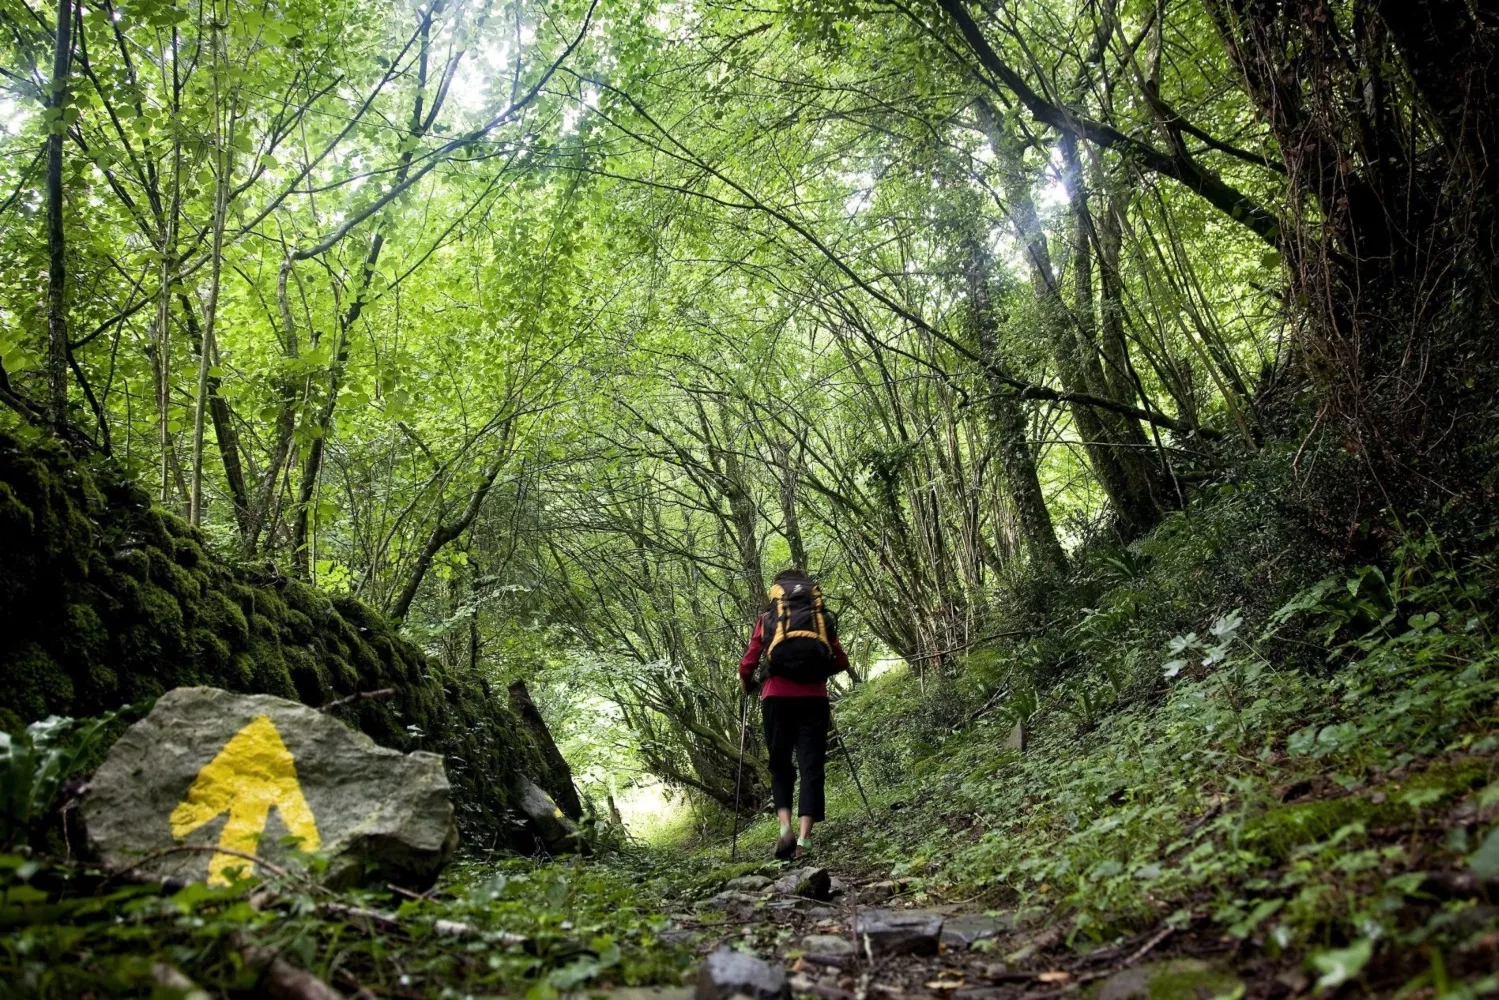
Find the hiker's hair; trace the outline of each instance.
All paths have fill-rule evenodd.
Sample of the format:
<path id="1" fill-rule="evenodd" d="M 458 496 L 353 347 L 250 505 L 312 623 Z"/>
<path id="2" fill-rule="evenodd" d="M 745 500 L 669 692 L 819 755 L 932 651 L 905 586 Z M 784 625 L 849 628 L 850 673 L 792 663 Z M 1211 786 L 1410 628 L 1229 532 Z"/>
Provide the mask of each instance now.
<path id="1" fill-rule="evenodd" d="M 798 567 L 792 567 L 781 570 L 777 573 L 773 579 L 774 584 L 790 580 L 799 580 L 810 579 L 809 574 L 804 570 Z"/>

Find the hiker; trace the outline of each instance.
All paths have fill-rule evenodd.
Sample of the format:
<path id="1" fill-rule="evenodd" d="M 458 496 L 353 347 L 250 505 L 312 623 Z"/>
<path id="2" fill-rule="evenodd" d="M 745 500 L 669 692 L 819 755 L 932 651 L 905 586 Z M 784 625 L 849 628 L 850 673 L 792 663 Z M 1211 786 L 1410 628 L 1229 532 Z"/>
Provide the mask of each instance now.
<path id="1" fill-rule="evenodd" d="M 829 677 L 849 669 L 849 660 L 838 639 L 835 616 L 824 608 L 822 594 L 816 582 L 802 570 L 790 569 L 775 575 L 767 606 L 757 619 L 751 640 L 738 668 L 741 684 L 746 697 L 759 688 L 774 802 L 781 825 L 774 856 L 779 860 L 802 856 L 811 846 L 810 836 L 814 823 L 823 820 L 825 805 L 825 765 L 831 714 L 826 682 Z M 798 772 L 802 781 L 798 800 L 799 832 L 792 835 L 791 810 Z M 756 673 L 763 654 L 769 666 L 762 684 Z"/>

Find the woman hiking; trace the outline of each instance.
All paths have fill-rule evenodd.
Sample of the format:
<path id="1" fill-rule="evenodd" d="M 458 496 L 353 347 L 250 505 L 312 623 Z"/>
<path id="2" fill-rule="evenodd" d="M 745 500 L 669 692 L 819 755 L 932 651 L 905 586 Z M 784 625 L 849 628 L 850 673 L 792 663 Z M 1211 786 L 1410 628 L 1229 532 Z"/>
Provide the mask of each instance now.
<path id="1" fill-rule="evenodd" d="M 826 682 L 830 676 L 849 669 L 849 660 L 838 639 L 835 616 L 824 608 L 822 594 L 816 582 L 803 570 L 793 569 L 777 573 L 769 593 L 769 602 L 756 621 L 751 641 L 739 665 L 740 684 L 747 697 L 759 687 L 774 802 L 781 827 L 774 854 L 780 860 L 802 856 L 811 846 L 810 836 L 814 823 L 824 820 L 825 803 L 825 765 L 831 716 Z M 797 803 L 800 827 L 797 835 L 792 835 L 791 810 L 798 772 L 802 783 Z M 769 666 L 762 684 L 756 671 L 763 656 Z"/>

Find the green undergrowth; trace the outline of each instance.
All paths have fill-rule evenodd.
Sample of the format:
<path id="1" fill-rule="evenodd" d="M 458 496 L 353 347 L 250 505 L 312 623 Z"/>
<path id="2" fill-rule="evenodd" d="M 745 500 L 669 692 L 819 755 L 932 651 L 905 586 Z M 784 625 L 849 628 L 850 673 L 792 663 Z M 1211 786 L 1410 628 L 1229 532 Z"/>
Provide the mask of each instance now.
<path id="1" fill-rule="evenodd" d="M 1089 595 L 1089 605 L 1059 610 L 1038 659 L 1036 641 L 976 653 L 955 678 L 896 673 L 877 678 L 840 702 L 835 711 L 863 768 L 877 819 L 867 818 L 841 759 L 831 761 L 830 821 L 818 830 L 818 860 L 844 871 L 910 878 L 917 899 L 961 901 L 1060 926 L 1072 947 L 1087 948 L 1165 927 L 1235 943 L 1240 957 L 1305 966 L 1327 988 L 1347 980 L 1456 996 L 1499 989 L 1499 913 L 1487 901 L 1499 891 L 1499 647 L 1494 630 L 1495 566 L 1488 558 L 1458 554 L 1428 535 L 1404 542 L 1383 566 L 1362 566 L 1307 581 L 1286 573 L 1287 587 L 1239 607 L 1219 603 L 1234 588 L 1204 581 L 1223 549 L 1191 535 L 1219 529 L 1209 516 L 1200 527 L 1177 521 L 1120 558 L 1117 580 Z M 1266 578 L 1261 565 L 1294 556 L 1269 545 L 1260 554 L 1223 556 L 1244 585 Z M 774 825 L 762 818 L 746 837 L 758 851 L 770 842 Z M 1018 721 L 1029 730 L 1024 752 L 1002 748 Z M 1183 576 L 1213 599 L 1191 603 Z"/>
<path id="2" fill-rule="evenodd" d="M 461 826 L 479 843 L 510 829 L 511 775 L 519 769 L 547 788 L 552 776 L 523 726 L 483 680 L 450 673 L 399 634 L 388 619 L 355 599 L 327 596 L 268 565 L 235 565 L 211 553 L 201 532 L 151 503 L 144 492 L 108 462 L 80 463 L 54 442 L 26 441 L 0 430 L 0 657 L 0 730 L 18 731 L 22 725 L 48 716 L 95 717 L 130 704 L 146 708 L 157 695 L 182 685 L 210 685 L 242 692 L 272 694 L 319 706 L 362 692 L 394 689 L 390 696 L 353 701 L 336 712 L 389 748 L 430 750 L 445 755 Z"/>
<path id="3" fill-rule="evenodd" d="M 364 988 L 375 996 L 521 996 L 541 1000 L 572 991 L 606 989 L 615 985 L 679 984 L 691 957 L 659 935 L 669 925 L 659 906 L 666 885 L 660 860 L 618 857 L 607 864 L 584 862 L 543 864 L 519 860 L 455 865 L 429 897 L 413 899 L 372 892 L 330 893 L 276 878 L 215 889 L 199 883 L 172 892 L 148 885 L 121 885 L 90 871 L 29 862 L 16 855 L 0 855 L 0 981 L 24 996 L 69 998 L 88 995 L 179 995 L 162 991 L 160 969 L 168 965 L 214 995 L 252 995 L 262 974 L 253 957 L 269 952 L 351 995 Z"/>

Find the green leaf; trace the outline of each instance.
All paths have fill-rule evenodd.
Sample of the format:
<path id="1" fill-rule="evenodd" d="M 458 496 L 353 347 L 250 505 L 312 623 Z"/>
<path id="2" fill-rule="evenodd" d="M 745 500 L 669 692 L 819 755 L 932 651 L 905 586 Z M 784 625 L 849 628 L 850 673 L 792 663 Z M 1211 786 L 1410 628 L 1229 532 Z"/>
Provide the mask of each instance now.
<path id="1" fill-rule="evenodd" d="M 1257 926 L 1270 916 L 1279 911 L 1285 905 L 1285 900 L 1281 898 L 1261 900 L 1252 911 L 1242 920 L 1232 926 L 1229 931 L 1232 936 L 1243 939 L 1249 936 Z"/>
<path id="2" fill-rule="evenodd" d="M 1357 975 L 1367 963 L 1372 955 L 1373 941 L 1368 938 L 1361 938 L 1346 948 L 1326 951 L 1313 955 L 1312 962 L 1315 968 L 1322 974 L 1317 983 L 1318 989 L 1331 989 L 1341 985 Z"/>
<path id="3" fill-rule="evenodd" d="M 1489 832 L 1477 851 L 1469 859 L 1470 867 L 1474 875 L 1482 879 L 1488 879 L 1499 877 L 1499 826 Z"/>

